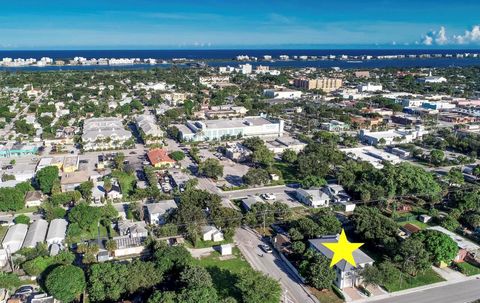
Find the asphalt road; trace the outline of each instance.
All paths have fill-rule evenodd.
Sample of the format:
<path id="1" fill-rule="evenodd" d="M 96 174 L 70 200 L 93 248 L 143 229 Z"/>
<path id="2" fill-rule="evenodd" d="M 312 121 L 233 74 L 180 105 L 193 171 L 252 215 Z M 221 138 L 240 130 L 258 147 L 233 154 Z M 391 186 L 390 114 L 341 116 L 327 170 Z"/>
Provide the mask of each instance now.
<path id="1" fill-rule="evenodd" d="M 418 303 L 467 303 L 472 302 L 480 298 L 480 280 L 478 279 L 467 281 L 433 288 L 403 295 L 379 300 L 368 300 L 369 302 L 384 303 L 409 303 L 413 302 Z"/>
<path id="2" fill-rule="evenodd" d="M 239 228 L 235 235 L 235 241 L 245 257 L 252 266 L 256 269 L 279 281 L 282 287 L 282 302 L 295 303 L 318 303 L 318 300 L 305 291 L 302 286 L 302 282 L 289 270 L 287 266 L 279 257 L 276 252 L 269 254 L 263 252 L 258 246 L 263 243 L 253 231 Z M 286 295 L 288 301 L 284 299 Z"/>

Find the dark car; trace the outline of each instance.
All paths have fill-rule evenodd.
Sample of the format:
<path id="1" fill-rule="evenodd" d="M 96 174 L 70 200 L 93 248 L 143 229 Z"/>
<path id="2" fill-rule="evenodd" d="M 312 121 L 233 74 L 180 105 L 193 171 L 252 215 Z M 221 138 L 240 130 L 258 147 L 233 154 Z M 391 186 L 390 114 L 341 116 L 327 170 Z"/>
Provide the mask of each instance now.
<path id="1" fill-rule="evenodd" d="M 16 290 L 15 295 L 30 295 L 34 290 L 32 286 L 22 286 Z"/>
<path id="2" fill-rule="evenodd" d="M 133 155 L 137 153 L 135 151 L 131 151 L 129 154 Z"/>

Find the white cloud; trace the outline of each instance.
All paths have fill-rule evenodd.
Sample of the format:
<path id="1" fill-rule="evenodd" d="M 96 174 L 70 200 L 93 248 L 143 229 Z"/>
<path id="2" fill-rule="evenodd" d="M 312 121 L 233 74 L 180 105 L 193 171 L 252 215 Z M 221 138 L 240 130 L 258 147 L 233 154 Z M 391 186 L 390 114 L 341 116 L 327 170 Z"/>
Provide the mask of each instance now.
<path id="1" fill-rule="evenodd" d="M 463 44 L 476 43 L 480 42 L 480 26 L 478 25 L 477 25 L 473 27 L 471 31 L 466 30 L 464 34 L 465 35 L 454 35 L 454 41 L 458 44 Z"/>
<path id="2" fill-rule="evenodd" d="M 448 44 L 449 40 L 447 36 L 445 27 L 443 26 L 442 25 L 438 31 L 432 31 L 423 36 L 421 43 L 425 45 L 434 45 L 432 44 L 439 45 L 443 45 Z"/>
<path id="3" fill-rule="evenodd" d="M 434 45 L 446 45 L 451 44 L 449 45 L 461 44 L 465 45 L 466 44 L 480 44 L 480 25 L 474 25 L 471 30 L 466 30 L 463 35 L 458 35 L 448 36 L 447 33 L 446 28 L 442 25 L 438 31 L 431 31 L 423 36 L 420 42 L 421 44 L 429 46 Z M 418 42 L 415 43 L 418 44 Z"/>

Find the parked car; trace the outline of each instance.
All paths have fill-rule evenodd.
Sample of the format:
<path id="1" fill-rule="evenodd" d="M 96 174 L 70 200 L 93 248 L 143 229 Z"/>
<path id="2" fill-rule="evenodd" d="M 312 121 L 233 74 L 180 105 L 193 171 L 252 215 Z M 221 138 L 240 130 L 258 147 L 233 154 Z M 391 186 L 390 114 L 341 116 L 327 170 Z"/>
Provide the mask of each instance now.
<path id="1" fill-rule="evenodd" d="M 32 286 L 22 286 L 16 290 L 15 295 L 29 295 L 33 293 L 34 289 Z"/>
<path id="2" fill-rule="evenodd" d="M 264 193 L 263 195 L 262 193 L 260 197 L 266 200 L 275 200 L 276 198 L 276 196 L 272 193 Z"/>
<path id="3" fill-rule="evenodd" d="M 270 246 L 266 244 L 261 244 L 260 247 L 262 250 L 263 251 L 266 253 L 271 253 L 273 252 Z"/>

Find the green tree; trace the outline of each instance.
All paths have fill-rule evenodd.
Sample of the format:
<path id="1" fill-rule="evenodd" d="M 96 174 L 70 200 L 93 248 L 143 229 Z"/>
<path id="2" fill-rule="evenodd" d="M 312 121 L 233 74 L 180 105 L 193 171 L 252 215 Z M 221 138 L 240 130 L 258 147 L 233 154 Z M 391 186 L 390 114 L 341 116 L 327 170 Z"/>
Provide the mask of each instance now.
<path id="1" fill-rule="evenodd" d="M 358 207 L 353 216 L 353 220 L 356 232 L 365 240 L 377 245 L 389 245 L 391 246 L 396 243 L 397 224 L 392 220 L 382 215 L 378 209 L 370 207 Z"/>
<path id="2" fill-rule="evenodd" d="M 128 274 L 128 269 L 124 264 L 108 262 L 103 263 L 93 264 L 88 271 L 88 291 L 90 299 L 95 302 L 100 302 L 108 300 L 115 301 L 121 298 L 122 294 L 126 291 L 126 282 L 125 278 Z"/>
<path id="3" fill-rule="evenodd" d="M 24 195 L 21 191 L 16 188 L 0 188 L 0 211 L 16 211 L 21 209 L 25 207 Z"/>
<path id="4" fill-rule="evenodd" d="M 58 177 L 59 171 L 57 166 L 48 166 L 43 168 L 36 173 L 36 180 L 38 185 L 40 189 L 43 193 L 50 194 L 52 191 L 52 189 L 54 182 L 58 180 Z"/>
<path id="5" fill-rule="evenodd" d="M 305 253 L 305 259 L 300 263 L 299 270 L 301 275 L 305 278 L 307 283 L 318 289 L 329 289 L 336 276 L 335 270 L 330 266 L 330 260 L 321 254 L 310 249 Z"/>
<path id="6" fill-rule="evenodd" d="M 183 160 L 185 158 L 185 154 L 181 151 L 175 151 L 169 154 L 170 158 L 171 158 L 176 161 L 178 162 Z"/>
<path id="7" fill-rule="evenodd" d="M 296 162 L 297 158 L 297 156 L 296 152 L 290 149 L 286 149 L 282 154 L 282 161 L 286 162 L 291 164 L 292 163 Z"/>
<path id="8" fill-rule="evenodd" d="M 27 224 L 27 226 L 30 222 L 30 218 L 27 216 L 23 214 L 16 216 L 14 220 L 16 224 Z"/>
<path id="9" fill-rule="evenodd" d="M 213 285 L 212 279 L 209 273 L 205 268 L 198 266 L 194 266 L 190 265 L 185 268 L 180 275 L 180 281 L 186 285 L 186 287 L 193 288 L 205 288 L 212 287 Z"/>
<path id="10" fill-rule="evenodd" d="M 443 162 L 445 158 L 445 154 L 444 152 L 440 150 L 435 149 L 430 152 L 430 162 L 435 165 L 441 165 Z"/>
<path id="11" fill-rule="evenodd" d="M 314 187 L 319 187 L 323 186 L 327 184 L 326 180 L 322 177 L 310 175 L 303 178 L 303 180 L 301 182 L 302 187 L 308 189 Z"/>
<path id="12" fill-rule="evenodd" d="M 71 223 L 77 223 L 79 227 L 83 230 L 89 230 L 93 228 L 96 229 L 96 226 L 100 219 L 101 215 L 101 210 L 95 207 L 90 206 L 85 203 L 80 203 L 71 209 L 68 214 L 68 218 Z"/>
<path id="13" fill-rule="evenodd" d="M 455 167 L 451 169 L 450 170 L 447 174 L 446 178 L 448 181 L 450 186 L 453 185 L 461 185 L 465 183 L 464 177 L 462 172 L 460 168 Z"/>
<path id="14" fill-rule="evenodd" d="M 199 174 L 209 178 L 217 179 L 219 177 L 223 176 L 223 167 L 220 163 L 218 159 L 210 158 L 208 159 L 207 159 L 203 162 L 199 164 L 198 168 Z"/>
<path id="15" fill-rule="evenodd" d="M 179 302 L 177 294 L 173 291 L 155 291 L 150 297 L 148 300 L 148 303 L 175 303 Z"/>
<path id="16" fill-rule="evenodd" d="M 422 231 L 413 235 L 413 238 L 418 239 L 423 242 L 426 250 L 430 255 L 433 262 L 437 264 L 441 262 L 449 263 L 455 258 L 458 252 L 458 247 L 455 241 L 445 234 L 439 231 L 433 230 L 422 230 Z"/>
<path id="17" fill-rule="evenodd" d="M 440 225 L 445 228 L 451 231 L 453 231 L 457 229 L 460 225 L 457 219 L 450 215 L 448 215 L 441 220 Z"/>
<path id="18" fill-rule="evenodd" d="M 250 168 L 247 172 L 243 177 L 243 180 L 245 184 L 250 185 L 261 185 L 268 184 L 270 181 L 270 176 L 267 170 L 260 168 Z"/>
<path id="19" fill-rule="evenodd" d="M 112 184 L 111 179 L 106 179 L 104 182 L 103 189 L 104 187 L 105 193 L 106 193 L 110 192 L 112 188 L 113 185 Z"/>
<path id="20" fill-rule="evenodd" d="M 281 291 L 281 287 L 277 281 L 259 272 L 250 270 L 244 270 L 238 275 L 238 279 L 235 286 L 240 290 L 243 302 L 256 303 L 278 303 L 280 299 Z"/>
<path id="21" fill-rule="evenodd" d="M 274 161 L 274 153 L 268 149 L 265 145 L 263 145 L 252 152 L 252 161 L 257 164 L 258 164 L 269 167 Z"/>
<path id="22" fill-rule="evenodd" d="M 84 290 L 86 286 L 84 271 L 80 268 L 72 265 L 61 265 L 52 270 L 48 275 L 45 282 L 45 286 L 49 294 L 53 295 L 53 297 L 64 302 L 71 302 L 75 300 Z"/>
<path id="23" fill-rule="evenodd" d="M 378 285 L 382 286 L 390 284 L 395 282 L 401 275 L 400 271 L 392 262 L 388 261 L 384 261 L 379 264 L 375 264 L 371 266 L 367 266 L 359 272 L 362 278 L 365 285 Z"/>
<path id="24" fill-rule="evenodd" d="M 121 171 L 122 171 L 124 167 L 125 155 L 123 153 L 119 153 L 114 157 L 114 161 L 113 159 L 116 168 Z"/>
<path id="25" fill-rule="evenodd" d="M 407 238 L 400 246 L 398 250 L 398 254 L 395 256 L 395 260 L 400 263 L 403 270 L 411 275 L 416 276 L 419 271 L 423 271 L 427 269 L 431 266 L 430 256 L 425 248 L 424 244 L 420 240 L 412 238 Z"/>
<path id="26" fill-rule="evenodd" d="M 78 189 L 84 199 L 88 201 L 91 199 L 92 193 L 92 192 L 94 185 L 92 181 L 85 181 L 79 185 Z"/>

